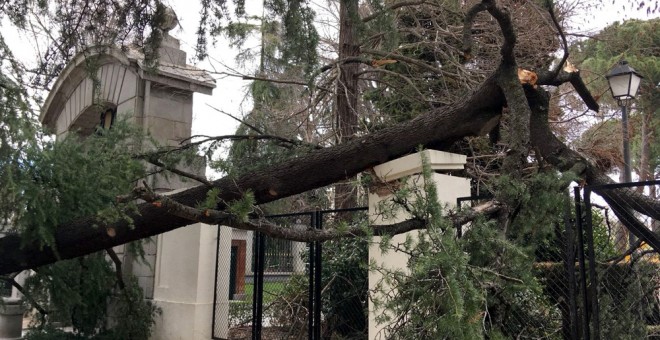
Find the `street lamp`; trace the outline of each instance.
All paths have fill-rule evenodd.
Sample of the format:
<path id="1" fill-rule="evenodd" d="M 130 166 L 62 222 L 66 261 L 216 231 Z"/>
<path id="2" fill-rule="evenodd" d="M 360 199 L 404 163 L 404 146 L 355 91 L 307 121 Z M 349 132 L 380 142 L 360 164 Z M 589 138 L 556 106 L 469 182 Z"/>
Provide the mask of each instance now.
<path id="1" fill-rule="evenodd" d="M 624 166 L 624 174 L 625 182 L 632 182 L 631 176 L 628 125 L 627 106 L 637 93 L 642 77 L 630 66 L 627 61 L 622 60 L 606 75 L 612 95 L 616 100 L 622 111 L 623 150 Z"/>
<path id="2" fill-rule="evenodd" d="M 628 120 L 627 113 L 627 106 L 637 93 L 642 78 L 633 68 L 629 66 L 627 61 L 622 60 L 606 75 L 612 95 L 616 100 L 622 111 L 623 152 L 624 164 L 624 180 L 628 183 L 632 182 L 630 153 L 629 146 Z M 628 242 L 631 247 L 636 241 L 634 234 L 629 233 Z"/>

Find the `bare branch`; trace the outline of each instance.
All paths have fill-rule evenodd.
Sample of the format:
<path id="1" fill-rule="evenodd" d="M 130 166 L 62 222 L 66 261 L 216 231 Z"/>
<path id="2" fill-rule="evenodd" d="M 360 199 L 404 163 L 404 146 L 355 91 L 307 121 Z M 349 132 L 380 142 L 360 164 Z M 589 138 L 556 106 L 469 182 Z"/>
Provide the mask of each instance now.
<path id="1" fill-rule="evenodd" d="M 169 166 L 160 161 L 157 157 L 147 157 L 142 159 L 146 160 L 145 161 L 180 176 L 187 178 L 192 179 L 209 187 L 213 187 L 213 184 L 207 180 L 205 176 L 202 176 L 181 170 L 175 167 Z"/>
<path id="2" fill-rule="evenodd" d="M 316 88 L 327 92 L 331 92 L 329 89 L 315 85 L 301 81 L 291 80 L 285 80 L 269 78 L 245 75 L 241 77 L 244 80 L 255 80 L 267 82 L 277 83 L 284 84 L 299 85 L 303 86 Z"/>
<path id="3" fill-rule="evenodd" d="M 371 14 L 363 18 L 362 17 L 362 22 L 366 23 L 374 19 L 383 14 L 403 7 L 421 5 L 427 2 L 425 0 L 419 0 L 417 1 L 403 1 L 397 2 L 377 12 Z"/>
<path id="4" fill-rule="evenodd" d="M 412 64 L 432 72 L 436 74 L 445 74 L 442 70 L 432 66 L 420 60 L 404 56 L 396 53 L 380 51 L 371 49 L 362 48 L 361 51 L 365 53 L 381 56 L 387 58 L 396 60 L 407 63 Z"/>
<path id="5" fill-rule="evenodd" d="M 563 67 L 569 55 L 568 46 L 567 40 L 563 30 L 556 17 L 554 9 L 554 5 L 548 0 L 547 8 L 550 15 L 553 23 L 557 31 L 561 38 L 562 42 L 563 52 L 562 59 L 550 73 L 550 78 L 556 78 L 559 73 Z"/>
<path id="6" fill-rule="evenodd" d="M 14 277 L 10 277 L 0 276 L 0 280 L 2 280 L 9 283 L 19 291 L 29 302 L 43 317 L 49 313 L 24 289 L 24 287 L 15 280 Z"/>
<path id="7" fill-rule="evenodd" d="M 206 105 L 216 111 L 228 116 L 233 119 L 246 126 L 258 133 L 258 134 L 262 135 L 265 133 L 253 125 L 243 120 L 236 117 L 229 113 L 214 107 L 211 105 L 207 103 Z"/>
<path id="8" fill-rule="evenodd" d="M 122 263 L 113 248 L 108 248 L 107 247 L 106 252 L 109 256 L 113 262 L 115 266 L 115 270 L 117 281 L 119 288 L 123 290 L 125 288 L 125 284 L 123 279 L 122 268 Z"/>
<path id="9" fill-rule="evenodd" d="M 371 65 L 372 61 L 368 59 L 360 57 L 348 57 L 343 59 L 335 61 L 322 67 L 317 71 L 316 71 L 312 77 L 313 78 L 317 75 L 330 70 L 334 68 L 336 65 L 341 64 L 362 63 L 362 64 Z"/>

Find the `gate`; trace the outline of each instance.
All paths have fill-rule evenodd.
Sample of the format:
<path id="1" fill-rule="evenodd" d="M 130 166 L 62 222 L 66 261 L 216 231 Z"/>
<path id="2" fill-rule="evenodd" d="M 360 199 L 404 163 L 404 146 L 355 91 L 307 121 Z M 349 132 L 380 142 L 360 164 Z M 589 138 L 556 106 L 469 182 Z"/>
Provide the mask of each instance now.
<path id="1" fill-rule="evenodd" d="M 347 281 L 339 280 L 323 272 L 323 261 L 335 261 L 334 249 L 356 242 L 350 239 L 305 243 L 271 238 L 260 233 L 244 233 L 248 236 L 242 263 L 240 252 L 234 246 L 239 240 L 232 240 L 232 248 L 230 260 L 229 272 L 220 268 L 219 261 L 225 256 L 220 246 L 220 233 L 219 229 L 216 265 L 216 277 L 212 331 L 212 339 L 305 339 L 319 339 L 329 334 L 351 334 L 353 339 L 366 338 L 367 314 L 367 271 L 346 274 L 363 276 L 363 286 L 355 287 L 355 294 L 342 294 L 349 290 L 339 286 Z M 280 226 L 302 229 L 319 229 L 340 221 L 358 223 L 367 221 L 366 207 L 349 209 L 328 210 L 266 216 L 268 220 Z M 228 324 L 223 321 L 223 300 L 229 295 Z M 229 277 L 229 292 L 219 282 Z M 366 261 L 367 245 L 362 250 Z M 332 291 L 342 291 L 341 296 Z M 243 290 L 239 289 L 243 278 Z"/>

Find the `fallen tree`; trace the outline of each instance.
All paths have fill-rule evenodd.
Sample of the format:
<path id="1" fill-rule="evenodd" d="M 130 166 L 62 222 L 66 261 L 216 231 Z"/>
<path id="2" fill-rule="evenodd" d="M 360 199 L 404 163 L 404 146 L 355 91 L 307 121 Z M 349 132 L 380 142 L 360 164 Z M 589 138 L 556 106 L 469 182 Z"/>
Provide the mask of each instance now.
<path id="1" fill-rule="evenodd" d="M 93 217 L 85 217 L 59 226 L 55 232 L 55 248 L 33 244 L 21 245 L 20 235 L 7 235 L 0 240 L 0 274 L 10 273 L 88 254 L 122 244 L 156 235 L 198 222 L 203 222 L 253 230 L 267 231 L 271 236 L 308 241 L 355 235 L 356 229 L 342 232 L 308 230 L 295 233 L 260 220 L 246 222 L 221 210 L 201 210 L 192 207 L 205 200 L 208 192 L 213 188 L 219 189 L 218 201 L 225 202 L 241 199 L 248 190 L 254 195 L 256 204 L 262 204 L 324 186 L 349 178 L 376 165 L 411 152 L 419 146 L 443 150 L 465 137 L 487 134 L 499 122 L 504 110 L 513 115 L 529 112 L 527 119 L 529 145 L 523 138 L 520 147 L 538 150 L 537 158 L 562 172 L 570 171 L 590 185 L 598 185 L 610 182 L 609 178 L 585 158 L 565 145 L 552 132 L 547 125 L 548 95 L 544 88 L 518 84 L 516 75 L 517 67 L 512 51 L 515 44 L 515 34 L 506 10 L 496 6 L 494 2 L 485 0 L 474 11 L 488 11 L 499 21 L 504 37 L 501 65 L 474 92 L 452 105 L 430 111 L 413 119 L 349 141 L 336 146 L 310 151 L 302 155 L 236 178 L 227 177 L 164 197 L 156 195 L 146 190 L 137 191 L 137 196 L 148 201 L 138 206 L 138 213 L 131 216 L 132 221 L 121 221 L 108 225 L 102 225 Z M 634 202 L 635 210 L 655 219 L 660 218 L 660 203 L 630 190 L 617 190 L 601 194 L 611 203 L 611 207 L 633 233 L 657 250 L 660 250 L 660 237 L 644 227 L 630 211 L 621 207 L 627 206 L 626 202 Z M 558 85 L 570 81 L 591 110 L 598 110 L 597 103 L 586 89 L 577 72 L 567 73 L 558 69 L 540 74 L 537 85 Z M 425 227 L 424 221 L 413 220 L 402 224 L 380 227 L 378 233 L 395 233 Z M 470 28 L 472 18 L 468 17 L 465 30 Z"/>

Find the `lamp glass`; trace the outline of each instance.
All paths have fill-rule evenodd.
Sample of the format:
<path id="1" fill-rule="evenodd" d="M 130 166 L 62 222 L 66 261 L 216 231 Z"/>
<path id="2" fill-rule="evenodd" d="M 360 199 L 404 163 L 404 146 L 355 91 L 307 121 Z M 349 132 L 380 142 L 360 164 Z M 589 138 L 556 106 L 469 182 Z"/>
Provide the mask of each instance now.
<path id="1" fill-rule="evenodd" d="M 638 91 L 641 81 L 642 78 L 635 73 L 631 73 L 630 89 L 628 94 L 630 98 L 634 98 L 636 95 Z"/>
<path id="2" fill-rule="evenodd" d="M 631 83 L 630 78 L 632 74 L 619 74 L 621 75 L 612 76 L 608 79 L 611 91 L 612 91 L 612 96 L 617 99 L 626 99 L 629 95 L 629 86 Z"/>
<path id="3" fill-rule="evenodd" d="M 636 95 L 640 85 L 642 77 L 638 74 L 624 61 L 622 61 L 606 76 L 613 96 L 616 100 L 622 100 L 633 99 Z"/>

